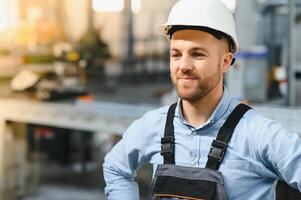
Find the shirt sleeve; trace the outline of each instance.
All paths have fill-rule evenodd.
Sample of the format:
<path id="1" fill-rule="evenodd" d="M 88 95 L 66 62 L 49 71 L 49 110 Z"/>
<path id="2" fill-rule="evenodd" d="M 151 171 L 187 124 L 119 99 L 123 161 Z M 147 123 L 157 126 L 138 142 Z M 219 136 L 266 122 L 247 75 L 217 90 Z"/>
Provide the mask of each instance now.
<path id="1" fill-rule="evenodd" d="M 257 126 L 257 130 L 259 134 L 257 139 L 255 139 L 257 148 L 257 154 L 266 167 L 272 171 L 276 176 L 276 178 L 283 180 L 293 187 L 297 189 L 301 192 L 301 138 L 298 134 L 290 132 L 284 128 L 278 123 L 272 120 L 264 119 L 261 124 L 263 126 Z"/>
<path id="2" fill-rule="evenodd" d="M 105 192 L 106 196 L 108 200 L 115 200 L 124 199 L 139 200 L 139 193 L 138 186 L 134 179 L 136 175 L 136 172 L 145 161 L 145 157 L 143 155 L 143 142 L 142 135 L 146 132 L 142 132 L 143 119 L 139 119 L 132 124 L 123 135 L 123 137 L 113 148 L 105 157 L 105 160 L 103 166 L 104 178 L 106 183 Z"/>

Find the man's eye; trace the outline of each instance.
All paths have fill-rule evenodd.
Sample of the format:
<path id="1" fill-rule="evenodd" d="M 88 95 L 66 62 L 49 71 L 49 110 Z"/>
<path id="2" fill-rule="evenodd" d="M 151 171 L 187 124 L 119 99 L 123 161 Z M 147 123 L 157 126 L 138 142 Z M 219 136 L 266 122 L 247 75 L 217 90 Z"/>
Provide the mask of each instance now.
<path id="1" fill-rule="evenodd" d="M 180 54 L 174 54 L 176 53 L 172 54 L 171 53 L 171 57 L 176 58 L 180 57 Z"/>
<path id="2" fill-rule="evenodd" d="M 204 57 L 206 56 L 202 53 L 193 53 L 192 56 L 195 57 L 202 58 L 200 57 Z"/>

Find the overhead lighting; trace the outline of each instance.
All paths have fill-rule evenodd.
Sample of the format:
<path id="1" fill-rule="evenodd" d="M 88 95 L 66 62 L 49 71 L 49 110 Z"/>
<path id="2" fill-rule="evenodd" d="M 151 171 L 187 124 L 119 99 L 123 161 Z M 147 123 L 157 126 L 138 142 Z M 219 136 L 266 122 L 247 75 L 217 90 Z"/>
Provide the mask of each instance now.
<path id="1" fill-rule="evenodd" d="M 131 0 L 131 6 L 132 12 L 136 13 L 140 12 L 141 8 L 141 0 Z"/>
<path id="2" fill-rule="evenodd" d="M 93 10 L 96 12 L 119 12 L 123 10 L 124 8 L 124 0 L 93 0 L 92 3 Z"/>
<path id="3" fill-rule="evenodd" d="M 27 20 L 32 23 L 36 22 L 38 19 L 42 17 L 43 13 L 42 9 L 38 7 L 29 7 L 27 11 Z"/>

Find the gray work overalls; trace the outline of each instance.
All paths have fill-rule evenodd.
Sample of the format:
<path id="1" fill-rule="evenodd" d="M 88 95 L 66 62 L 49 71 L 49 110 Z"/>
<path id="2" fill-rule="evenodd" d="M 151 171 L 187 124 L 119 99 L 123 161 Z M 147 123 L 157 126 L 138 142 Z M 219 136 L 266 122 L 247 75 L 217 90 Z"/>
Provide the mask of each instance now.
<path id="1" fill-rule="evenodd" d="M 223 174 L 218 170 L 226 151 L 227 145 L 231 138 L 236 126 L 242 117 L 250 108 L 248 105 L 240 104 L 235 108 L 219 131 L 217 137 L 213 142 L 208 156 L 208 160 L 205 168 L 200 168 L 179 166 L 175 165 L 174 150 L 174 129 L 173 122 L 175 110 L 177 103 L 171 105 L 168 111 L 165 128 L 164 136 L 161 140 L 161 154 L 164 158 L 164 164 L 158 165 L 151 186 L 148 200 L 178 200 L 182 199 L 191 200 L 200 200 L 204 199 L 209 200 L 227 200 L 228 198 L 224 186 Z"/>

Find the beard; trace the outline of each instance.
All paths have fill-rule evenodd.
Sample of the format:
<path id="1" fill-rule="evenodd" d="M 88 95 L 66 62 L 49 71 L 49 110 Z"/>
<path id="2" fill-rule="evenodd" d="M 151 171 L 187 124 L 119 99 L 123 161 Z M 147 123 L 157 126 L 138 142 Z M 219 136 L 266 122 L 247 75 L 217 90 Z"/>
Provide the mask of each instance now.
<path id="1" fill-rule="evenodd" d="M 171 75 L 172 82 L 177 92 L 178 96 L 182 99 L 190 102 L 194 102 L 199 100 L 207 96 L 212 90 L 218 86 L 221 81 L 221 75 L 219 69 L 218 71 L 210 76 L 202 78 L 199 75 L 192 72 L 186 73 L 185 74 L 181 73 L 178 74 L 174 76 Z M 186 81 L 184 81 L 180 78 L 184 76 L 192 78 L 192 80 Z"/>

